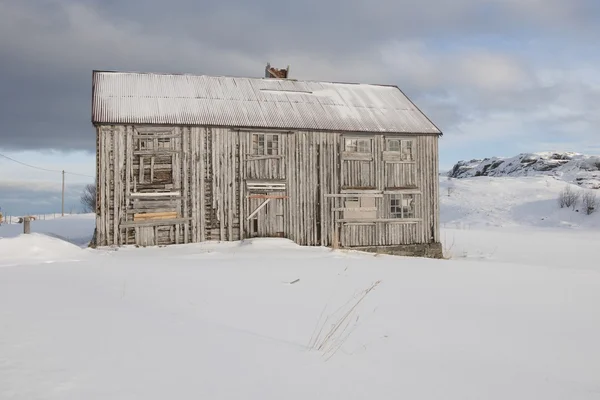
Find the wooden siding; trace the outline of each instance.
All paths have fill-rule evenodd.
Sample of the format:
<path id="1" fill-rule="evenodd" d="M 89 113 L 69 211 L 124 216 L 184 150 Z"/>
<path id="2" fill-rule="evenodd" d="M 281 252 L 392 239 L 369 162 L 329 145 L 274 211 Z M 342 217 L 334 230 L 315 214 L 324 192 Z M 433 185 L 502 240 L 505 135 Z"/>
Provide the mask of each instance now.
<path id="1" fill-rule="evenodd" d="M 438 139 L 436 135 L 408 136 L 413 139 L 414 162 L 403 162 L 385 152 L 385 139 L 394 135 L 365 135 L 372 139 L 372 155 L 370 159 L 343 152 L 343 134 L 303 131 L 279 133 L 278 150 L 276 155 L 255 155 L 252 148 L 252 131 L 209 127 L 139 127 L 128 125 L 98 126 L 98 166 L 97 245 L 156 245 L 214 240 L 231 241 L 257 236 L 283 236 L 301 245 L 332 245 L 335 236 L 345 247 L 439 242 L 438 165 Z M 371 209 L 366 221 L 344 220 L 342 212 L 333 211 L 344 208 L 343 199 L 330 195 L 357 196 L 375 196 L 375 219 Z M 415 199 L 414 217 L 405 220 L 390 218 L 389 196 L 394 193 L 413 194 Z M 152 143 L 140 148 L 141 139 Z M 143 217 L 144 213 L 161 213 L 156 216 Z M 271 185 L 275 190 L 260 189 Z"/>

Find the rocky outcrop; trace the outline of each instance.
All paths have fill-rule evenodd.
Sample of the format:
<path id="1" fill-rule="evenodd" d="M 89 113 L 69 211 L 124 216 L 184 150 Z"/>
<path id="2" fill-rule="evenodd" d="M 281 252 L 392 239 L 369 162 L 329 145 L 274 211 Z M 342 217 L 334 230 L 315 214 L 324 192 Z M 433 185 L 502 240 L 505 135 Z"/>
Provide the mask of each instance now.
<path id="1" fill-rule="evenodd" d="M 524 153 L 511 158 L 502 158 L 498 157 L 460 161 L 447 173 L 449 177 L 458 179 L 482 176 L 499 177 L 505 176 L 510 177 L 533 176 L 539 175 L 550 176 L 587 188 L 600 189 L 600 156 L 592 156 L 569 152 L 547 152 L 545 153 Z"/>

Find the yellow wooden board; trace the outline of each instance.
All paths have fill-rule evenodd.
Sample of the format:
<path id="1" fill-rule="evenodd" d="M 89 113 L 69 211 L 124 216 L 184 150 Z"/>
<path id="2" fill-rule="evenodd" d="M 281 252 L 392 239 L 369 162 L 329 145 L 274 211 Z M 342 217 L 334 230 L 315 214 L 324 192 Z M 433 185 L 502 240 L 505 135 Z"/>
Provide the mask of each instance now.
<path id="1" fill-rule="evenodd" d="M 177 218 L 177 212 L 159 212 L 157 213 L 144 213 L 134 214 L 134 221 L 160 220 L 161 219 L 173 219 Z"/>

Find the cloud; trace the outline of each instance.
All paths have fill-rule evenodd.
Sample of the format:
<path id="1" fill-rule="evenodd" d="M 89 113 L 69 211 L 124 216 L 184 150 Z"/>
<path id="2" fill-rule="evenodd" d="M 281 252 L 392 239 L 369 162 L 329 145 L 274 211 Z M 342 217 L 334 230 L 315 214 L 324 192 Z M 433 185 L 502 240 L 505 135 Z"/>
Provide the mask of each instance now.
<path id="1" fill-rule="evenodd" d="M 392 69 L 397 77 L 418 86 L 422 90 L 435 90 L 440 88 L 451 89 L 462 89 L 498 92 L 519 90 L 527 86 L 531 78 L 530 72 L 516 56 L 501 52 L 494 52 L 486 49 L 476 48 L 464 48 L 448 53 L 440 52 L 425 43 L 413 40 L 404 42 L 395 41 L 381 47 L 381 58 L 391 71 Z"/>
<path id="2" fill-rule="evenodd" d="M 92 69 L 105 69 L 261 76 L 265 62 L 290 66 L 294 78 L 398 84 L 445 132 L 441 151 L 452 151 L 469 142 L 478 150 L 501 137 L 520 137 L 522 146 L 533 147 L 565 137 L 575 138 L 584 152 L 598 122 L 593 104 L 599 100 L 600 74 L 595 39 L 599 34 L 600 3 L 596 0 L 458 0 L 452 1 L 363 0 L 305 1 L 284 4 L 269 0 L 208 2 L 192 0 L 157 1 L 73 0 L 0 0 L 0 144 L 4 149 L 59 150 L 86 150 L 93 158 L 94 134 L 90 121 Z"/>

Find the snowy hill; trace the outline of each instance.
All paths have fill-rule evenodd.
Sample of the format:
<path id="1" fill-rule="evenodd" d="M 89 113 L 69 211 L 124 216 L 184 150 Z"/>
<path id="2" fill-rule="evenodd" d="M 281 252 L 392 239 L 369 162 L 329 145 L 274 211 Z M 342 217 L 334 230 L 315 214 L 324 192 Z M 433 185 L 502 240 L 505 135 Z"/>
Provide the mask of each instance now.
<path id="1" fill-rule="evenodd" d="M 564 181 L 576 184 L 585 188 L 600 189 L 600 157 L 568 152 L 542 152 L 540 153 L 523 153 L 511 158 L 501 158 L 497 157 L 458 162 L 447 174 L 453 178 L 464 178 L 484 176 L 497 177 L 549 176 Z"/>
<path id="2" fill-rule="evenodd" d="M 587 216 L 582 210 L 580 201 L 574 209 L 568 208 L 560 208 L 558 203 L 559 193 L 565 189 L 566 185 L 571 185 L 574 191 L 583 193 L 584 189 L 549 176 L 507 177 L 481 177 L 457 179 L 440 178 L 440 189 L 441 221 L 442 227 L 467 228 L 484 228 L 493 227 L 526 228 L 539 227 L 548 228 L 593 229 L 600 228 L 600 211 Z M 600 202 L 600 193 L 593 191 L 597 195 Z"/>

